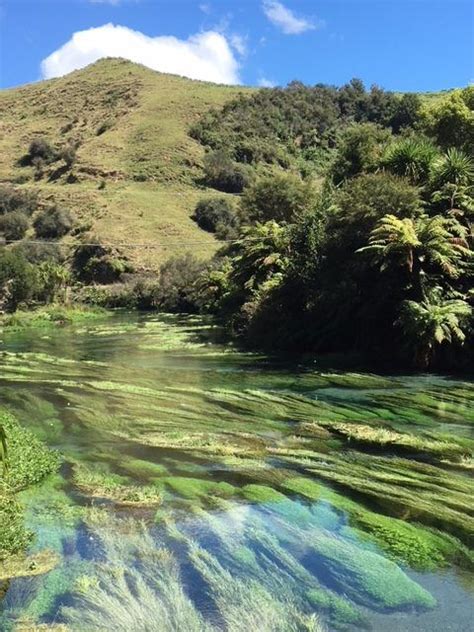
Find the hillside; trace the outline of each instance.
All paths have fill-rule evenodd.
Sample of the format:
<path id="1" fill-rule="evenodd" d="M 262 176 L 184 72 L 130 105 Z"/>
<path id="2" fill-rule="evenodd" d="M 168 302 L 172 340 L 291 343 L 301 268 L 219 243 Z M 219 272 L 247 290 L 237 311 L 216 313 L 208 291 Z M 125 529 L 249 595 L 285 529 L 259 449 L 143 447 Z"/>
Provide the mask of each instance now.
<path id="1" fill-rule="evenodd" d="M 122 248 L 137 267 L 154 269 L 171 254 L 182 251 L 184 242 L 198 255 L 205 256 L 214 251 L 216 242 L 213 236 L 201 230 L 190 217 L 197 200 L 204 195 L 216 195 L 214 190 L 207 191 L 199 182 L 204 148 L 188 135 L 189 126 L 208 108 L 221 106 L 239 93 L 250 92 L 249 88 L 221 86 L 158 73 L 124 60 L 106 59 L 64 77 L 0 92 L 0 183 L 11 183 L 39 189 L 41 202 L 56 202 L 73 211 L 81 224 L 106 243 L 129 244 L 167 243 L 161 248 Z M 50 169 L 40 181 L 34 181 L 34 168 L 18 165 L 32 139 L 45 137 L 58 147 L 70 140 L 81 141 L 73 171 L 78 181 L 69 183 L 61 169 Z"/>

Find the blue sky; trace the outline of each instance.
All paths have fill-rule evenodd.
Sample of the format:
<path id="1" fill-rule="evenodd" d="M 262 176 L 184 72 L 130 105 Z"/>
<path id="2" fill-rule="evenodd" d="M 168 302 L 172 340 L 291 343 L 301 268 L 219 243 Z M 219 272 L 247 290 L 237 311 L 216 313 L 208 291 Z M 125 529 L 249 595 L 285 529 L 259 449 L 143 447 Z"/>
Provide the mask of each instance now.
<path id="1" fill-rule="evenodd" d="M 120 56 L 132 58 L 158 70 L 226 83 L 241 83 L 255 85 L 284 85 L 294 78 L 310 84 L 319 83 L 341 84 L 353 77 L 360 77 L 368 85 L 375 83 L 392 90 L 436 90 L 466 85 L 474 80 L 473 37 L 473 10 L 471 2 L 463 0 L 275 0 L 0 0 L 0 86 L 7 87 L 63 74 L 102 56 Z"/>

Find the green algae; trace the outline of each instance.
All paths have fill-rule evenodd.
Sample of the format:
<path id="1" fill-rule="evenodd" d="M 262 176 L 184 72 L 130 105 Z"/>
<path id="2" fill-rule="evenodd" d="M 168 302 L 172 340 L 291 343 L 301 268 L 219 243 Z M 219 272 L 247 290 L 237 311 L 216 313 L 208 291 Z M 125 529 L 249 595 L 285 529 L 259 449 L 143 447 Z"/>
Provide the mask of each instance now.
<path id="1" fill-rule="evenodd" d="M 422 608 L 433 608 L 436 604 L 435 599 L 423 588 L 411 579 L 393 562 L 376 553 L 359 548 L 347 541 L 320 532 L 311 538 L 311 546 L 329 577 L 341 590 L 357 602 L 367 606 L 379 609 L 395 609 L 410 606 Z"/>
<path id="2" fill-rule="evenodd" d="M 177 476 L 175 477 L 166 477 L 159 479 L 158 483 L 164 486 L 180 496 L 187 499 L 212 499 L 213 496 L 227 498 L 233 496 L 236 490 L 232 485 L 223 481 L 217 482 L 210 480 Z"/>
<path id="3" fill-rule="evenodd" d="M 345 627 L 345 624 L 356 624 L 360 627 L 367 628 L 367 622 L 363 615 L 359 612 L 355 606 L 345 599 L 322 589 L 311 589 L 306 592 L 306 597 L 312 606 L 320 612 L 325 612 L 332 622 L 333 626 L 341 627 Z"/>

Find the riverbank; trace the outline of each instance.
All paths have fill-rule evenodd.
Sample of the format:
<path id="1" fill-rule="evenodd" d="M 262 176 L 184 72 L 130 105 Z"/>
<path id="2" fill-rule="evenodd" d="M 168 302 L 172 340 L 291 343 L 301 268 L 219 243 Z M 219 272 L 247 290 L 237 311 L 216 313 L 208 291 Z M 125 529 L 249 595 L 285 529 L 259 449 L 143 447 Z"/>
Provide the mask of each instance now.
<path id="1" fill-rule="evenodd" d="M 29 327 L 46 327 L 52 325 L 60 325 L 73 324 L 93 321 L 107 316 L 110 312 L 105 309 L 98 307 L 92 307 L 80 304 L 71 305 L 53 304 L 29 310 L 18 310 L 13 313 L 0 315 L 0 330 L 4 328 L 13 329 L 21 329 Z"/>

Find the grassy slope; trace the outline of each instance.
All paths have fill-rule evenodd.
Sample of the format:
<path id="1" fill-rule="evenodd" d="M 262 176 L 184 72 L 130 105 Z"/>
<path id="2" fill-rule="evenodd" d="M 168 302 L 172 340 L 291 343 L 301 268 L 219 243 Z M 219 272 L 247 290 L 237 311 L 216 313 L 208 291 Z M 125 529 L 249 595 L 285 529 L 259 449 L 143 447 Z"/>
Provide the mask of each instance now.
<path id="1" fill-rule="evenodd" d="M 93 221 L 92 232 L 108 243 L 167 243 L 163 248 L 122 249 L 139 268 L 155 268 L 171 254 L 188 249 L 204 257 L 215 251 L 216 243 L 212 236 L 199 229 L 190 218 L 197 200 L 204 195 L 216 195 L 214 191 L 207 191 L 197 184 L 201 174 L 203 148 L 188 136 L 189 125 L 207 108 L 220 106 L 240 92 L 249 92 L 248 88 L 220 86 L 158 73 L 127 61 L 107 59 L 62 78 L 0 92 L 0 183 L 20 182 L 28 178 L 22 186 L 39 188 L 43 202 L 55 201 L 73 210 L 83 225 Z M 26 151 L 31 140 L 44 135 L 57 145 L 63 145 L 69 138 L 82 140 L 74 172 L 78 177 L 78 183 L 66 184 L 64 173 L 55 179 L 52 172 L 63 163 L 57 163 L 40 182 L 34 182 L 32 168 L 18 166 L 17 161 Z M 98 127 L 105 122 L 111 127 L 97 136 Z M 102 180 L 107 182 L 104 190 L 97 189 Z M 189 247 L 181 246 L 183 242 L 190 243 Z"/>

